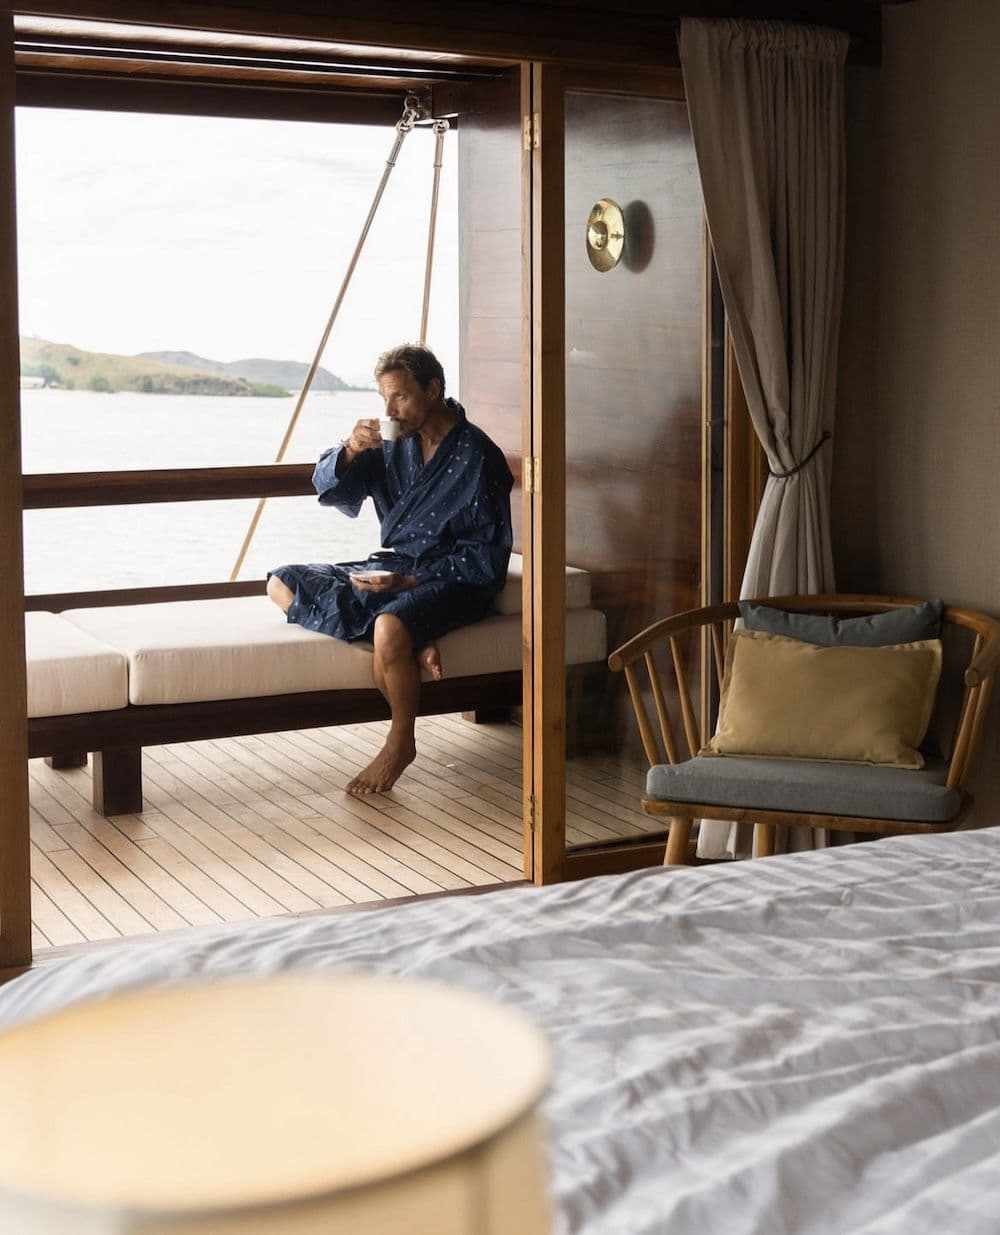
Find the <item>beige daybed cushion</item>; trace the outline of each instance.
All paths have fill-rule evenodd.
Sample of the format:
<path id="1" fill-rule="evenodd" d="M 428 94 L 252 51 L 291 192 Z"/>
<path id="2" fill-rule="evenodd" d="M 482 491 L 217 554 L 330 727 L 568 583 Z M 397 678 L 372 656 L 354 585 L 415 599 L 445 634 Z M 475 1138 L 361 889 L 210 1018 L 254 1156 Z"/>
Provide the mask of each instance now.
<path id="1" fill-rule="evenodd" d="M 450 633 L 438 641 L 445 676 L 454 677 L 522 669 L 522 642 L 521 619 L 519 614 L 515 616 L 492 615 L 478 622 Z M 583 664 L 606 660 L 606 621 L 604 613 L 588 608 L 576 608 L 566 611 L 566 633 L 567 664 Z"/>
<path id="2" fill-rule="evenodd" d="M 274 695 L 332 688 L 369 688 L 373 685 L 370 650 L 287 624 L 279 610 L 265 595 L 74 610 L 64 612 L 66 620 L 123 652 L 128 659 L 130 703 L 146 705 Z"/>
<path id="3" fill-rule="evenodd" d="M 58 615 L 46 612 L 34 612 L 25 614 L 25 629 L 27 680 L 27 716 L 36 717 L 114 710 L 125 707 L 128 700 L 128 664 L 125 656 Z"/>
<path id="4" fill-rule="evenodd" d="M 373 687 L 371 646 L 346 643 L 287 624 L 272 602 L 264 596 L 257 596 L 66 611 L 65 620 L 119 650 L 128 657 L 130 703 L 148 705 L 263 696 L 319 690 Z M 496 615 L 443 637 L 439 642 L 445 676 L 462 676 L 521 669 L 521 616 Z M 606 656 L 605 615 L 590 609 L 572 609 L 567 614 L 567 644 L 570 664 L 601 660 Z"/>

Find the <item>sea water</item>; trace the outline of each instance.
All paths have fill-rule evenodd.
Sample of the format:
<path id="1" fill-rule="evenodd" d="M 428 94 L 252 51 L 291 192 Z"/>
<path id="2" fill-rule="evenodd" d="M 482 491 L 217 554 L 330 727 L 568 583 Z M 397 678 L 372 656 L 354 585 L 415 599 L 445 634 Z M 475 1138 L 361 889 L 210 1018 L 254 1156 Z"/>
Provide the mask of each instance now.
<path id="1" fill-rule="evenodd" d="M 21 391 L 23 472 L 45 473 L 255 465 L 273 462 L 295 407 L 295 398 L 184 396 L 35 389 Z M 220 581 L 229 577 L 257 504 L 256 499 L 25 511 L 25 592 L 33 593 Z M 369 501 L 356 520 L 321 506 L 311 497 L 269 498 L 239 578 L 262 577 L 270 567 L 287 562 L 351 560 L 364 557 L 379 544 L 378 521 Z M 283 461 L 287 463 L 313 463 L 323 450 L 345 438 L 358 418 L 379 416 L 383 403 L 375 390 L 309 394 Z"/>

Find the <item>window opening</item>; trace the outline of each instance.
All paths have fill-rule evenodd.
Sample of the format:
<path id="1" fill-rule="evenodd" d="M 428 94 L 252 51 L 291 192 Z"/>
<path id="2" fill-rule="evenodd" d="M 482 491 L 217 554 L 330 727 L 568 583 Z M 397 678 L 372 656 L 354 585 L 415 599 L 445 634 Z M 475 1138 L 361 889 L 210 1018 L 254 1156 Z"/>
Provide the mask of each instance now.
<path id="1" fill-rule="evenodd" d="M 419 100 L 411 95 L 405 99 L 403 113 L 395 128 L 395 137 L 383 172 L 326 324 L 313 360 L 305 377 L 288 425 L 275 457 L 276 464 L 282 462 L 310 390 L 372 225 L 405 139 L 419 120 L 421 112 Z M 418 340 L 420 344 L 426 343 L 430 300 L 434 246 L 444 142 L 445 135 L 450 127 L 447 118 L 432 121 L 435 138 L 434 168 L 430 203 L 422 302 Z M 261 496 L 229 578 L 233 581 L 237 579 L 268 499 Z"/>
<path id="2" fill-rule="evenodd" d="M 246 394 L 165 393 L 147 373 L 152 389 L 119 384 L 121 363 L 95 367 L 92 358 L 160 353 L 178 369 L 207 357 L 227 369 L 244 357 L 295 359 L 301 375 L 322 320 L 385 155 L 379 128 L 270 121 L 22 108 L 18 110 L 22 325 L 24 471 L 28 473 L 266 464 L 272 460 L 295 396 Z M 427 275 L 422 230 L 435 174 L 425 138 L 400 161 L 396 189 L 383 204 L 311 400 L 313 406 L 298 427 L 290 456 L 304 464 L 313 461 L 361 415 L 379 415 L 370 367 L 383 347 L 415 337 L 421 317 L 421 281 Z M 28 511 L 25 520 L 27 592 L 225 579 L 254 502 L 220 503 L 202 522 L 193 502 L 157 508 Z M 378 533 L 364 521 L 321 519 L 309 497 L 275 502 L 244 572 L 260 574 L 272 564 L 267 546 L 281 543 L 306 559 L 346 559 Z M 453 389 L 459 388 L 456 160 L 443 160 L 429 342 L 442 358 Z M 174 525 L 180 534 L 166 539 L 173 559 L 165 571 L 163 529 Z M 273 385 L 275 374 L 259 368 L 245 380 Z M 284 372 L 285 389 L 297 389 L 303 378 Z M 119 529 L 128 526 L 130 555 Z"/>

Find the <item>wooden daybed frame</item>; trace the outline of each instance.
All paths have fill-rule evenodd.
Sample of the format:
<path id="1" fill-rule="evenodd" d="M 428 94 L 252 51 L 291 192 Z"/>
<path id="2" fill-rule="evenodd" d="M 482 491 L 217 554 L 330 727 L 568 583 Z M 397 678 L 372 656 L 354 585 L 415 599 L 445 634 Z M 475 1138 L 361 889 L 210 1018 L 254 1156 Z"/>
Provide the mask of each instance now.
<path id="1" fill-rule="evenodd" d="M 141 756 L 143 746 L 312 728 L 389 719 L 388 706 L 377 688 L 332 690 L 166 705 L 131 705 L 115 710 L 32 718 L 28 720 L 28 758 L 47 757 L 55 767 L 82 766 L 93 752 L 93 808 L 103 815 L 135 813 L 143 810 Z M 522 674 L 518 671 L 424 682 L 421 690 L 419 715 L 460 712 L 476 722 L 499 718 L 521 702 Z"/>

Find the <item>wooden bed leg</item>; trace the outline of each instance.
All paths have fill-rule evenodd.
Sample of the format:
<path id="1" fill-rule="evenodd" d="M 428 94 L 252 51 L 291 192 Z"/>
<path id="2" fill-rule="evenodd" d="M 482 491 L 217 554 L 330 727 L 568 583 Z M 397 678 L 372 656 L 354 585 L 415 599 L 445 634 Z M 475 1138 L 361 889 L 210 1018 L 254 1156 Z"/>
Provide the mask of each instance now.
<path id="1" fill-rule="evenodd" d="M 498 723 L 507 723 L 510 719 L 510 709 L 506 707 L 488 707 L 467 711 L 462 711 L 461 716 L 464 721 L 475 724 Z"/>
<path id="2" fill-rule="evenodd" d="M 95 751 L 93 758 L 93 785 L 92 798 L 94 809 L 104 816 L 138 813 L 143 810 L 142 789 L 141 746 L 113 747 L 103 751 Z"/>
<path id="3" fill-rule="evenodd" d="M 757 858 L 775 855 L 775 824 L 755 824 L 753 832 L 752 857 Z"/>
<path id="4" fill-rule="evenodd" d="M 76 752 L 64 753 L 45 757 L 45 763 L 50 767 L 56 770 L 62 770 L 85 767 L 87 763 L 88 756 L 86 751 L 74 751 Z"/>
<path id="5" fill-rule="evenodd" d="M 668 836 L 664 856 L 663 865 L 669 866 L 685 864 L 688 842 L 692 830 L 693 822 L 691 818 L 680 818 L 674 817 L 670 819 Z"/>

